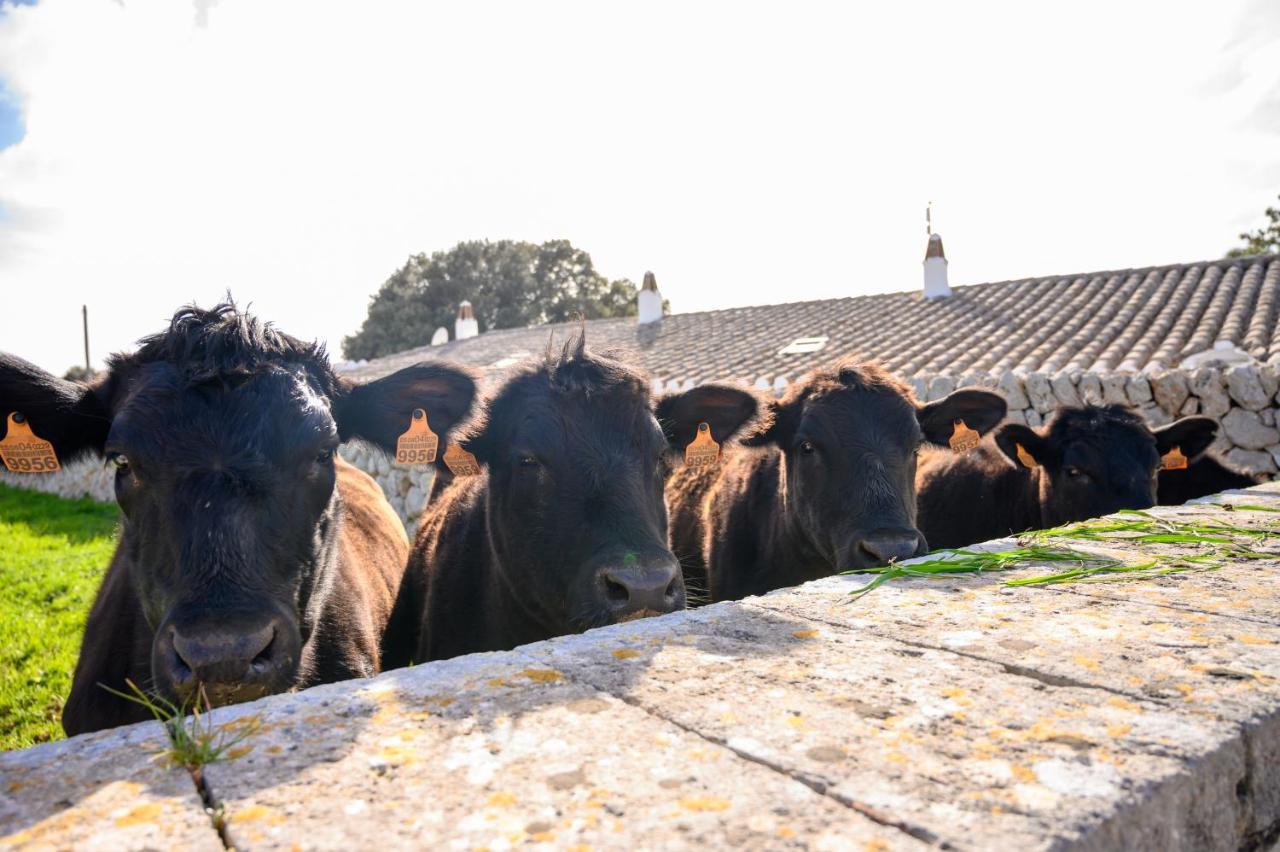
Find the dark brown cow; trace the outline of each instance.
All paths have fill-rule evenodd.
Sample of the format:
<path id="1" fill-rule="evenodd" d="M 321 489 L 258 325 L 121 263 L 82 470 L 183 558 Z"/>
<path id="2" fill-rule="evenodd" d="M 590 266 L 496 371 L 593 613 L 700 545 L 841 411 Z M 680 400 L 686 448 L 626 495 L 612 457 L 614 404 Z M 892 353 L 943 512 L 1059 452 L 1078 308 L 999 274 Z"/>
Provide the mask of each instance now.
<path id="1" fill-rule="evenodd" d="M 689 586 L 711 601 L 736 599 L 851 569 L 876 565 L 924 553 L 927 545 L 916 527 L 915 466 L 920 443 L 947 444 L 959 419 L 980 434 L 989 431 L 1006 415 L 1006 403 L 999 395 L 966 389 L 924 406 L 917 405 L 909 388 L 874 365 L 847 362 L 810 373 L 791 386 L 783 398 L 768 405 L 770 421 L 746 442 L 757 446 L 733 450 L 713 469 L 682 469 L 670 482 L 667 493 L 672 514 L 673 548 L 681 559 Z"/>
<path id="2" fill-rule="evenodd" d="M 1154 505 L 1160 457 L 1176 445 L 1191 455 L 1201 452 L 1213 439 L 1217 424 L 1205 417 L 1188 417 L 1153 432 L 1136 412 L 1122 405 L 1061 408 L 1041 431 L 1021 424 L 1006 424 L 974 451 L 961 455 L 927 455 L 922 461 L 918 478 L 920 527 L 934 548 L 954 548 L 1030 530 L 1043 529 L 1108 514 L 1123 509 L 1145 509 Z"/>
<path id="3" fill-rule="evenodd" d="M 443 490 L 425 513 L 383 647 L 387 665 L 448 658 L 469 652 L 498 650 L 635 617 L 684 608 L 686 596 L 678 564 L 670 550 L 663 487 L 678 451 L 691 441 L 699 422 L 708 422 L 717 435 L 729 435 L 756 414 L 758 400 L 749 392 L 725 386 L 704 386 L 651 403 L 647 378 L 616 360 L 587 352 L 581 337 L 562 352 L 518 373 L 498 390 L 488 407 L 486 423 L 464 442 L 485 468 L 478 477 L 460 478 Z"/>
<path id="4" fill-rule="evenodd" d="M 148 711 L 102 688 L 126 691 L 126 678 L 178 704 L 195 701 L 200 685 L 215 706 L 299 687 L 378 672 L 379 642 L 403 573 L 409 547 L 402 525 L 371 478 L 335 457 L 340 442 L 359 438 L 390 450 L 409 423 L 414 408 L 425 408 L 436 431 L 445 432 L 467 414 L 476 389 L 468 373 L 445 366 L 416 365 L 362 386 L 335 376 L 321 347 L 279 333 L 227 304 L 208 311 L 192 308 L 177 313 L 167 331 L 144 340 L 136 354 L 114 356 L 104 377 L 90 386 L 60 380 L 19 359 L 0 355 L 0 413 L 21 412 L 37 435 L 51 441 L 63 463 L 86 453 L 102 455 L 115 467 L 115 489 L 123 515 L 118 546 L 90 614 L 62 725 L 70 735 L 144 719 Z"/>

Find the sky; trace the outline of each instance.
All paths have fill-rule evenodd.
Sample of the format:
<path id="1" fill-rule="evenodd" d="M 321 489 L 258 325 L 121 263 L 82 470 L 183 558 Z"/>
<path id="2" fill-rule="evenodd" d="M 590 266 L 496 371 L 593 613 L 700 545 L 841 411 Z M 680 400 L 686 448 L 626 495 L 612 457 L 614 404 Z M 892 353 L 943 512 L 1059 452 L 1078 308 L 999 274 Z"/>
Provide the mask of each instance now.
<path id="1" fill-rule="evenodd" d="M 327 340 L 333 352 L 362 322 L 369 299 L 410 254 L 446 249 L 463 239 L 568 239 L 591 253 L 601 273 L 637 281 L 651 269 L 675 312 L 919 288 L 928 201 L 945 242 L 953 285 L 1220 257 L 1280 194 L 1280 3 L 1269 0 L 1203 2 L 952 3 L 429 3 L 215 0 L 43 0 L 30 6 L 0 0 L 0 347 L 58 373 L 83 360 L 79 308 L 89 306 L 93 362 L 163 327 L 177 306 L 214 303 L 226 291 L 295 336 Z"/>

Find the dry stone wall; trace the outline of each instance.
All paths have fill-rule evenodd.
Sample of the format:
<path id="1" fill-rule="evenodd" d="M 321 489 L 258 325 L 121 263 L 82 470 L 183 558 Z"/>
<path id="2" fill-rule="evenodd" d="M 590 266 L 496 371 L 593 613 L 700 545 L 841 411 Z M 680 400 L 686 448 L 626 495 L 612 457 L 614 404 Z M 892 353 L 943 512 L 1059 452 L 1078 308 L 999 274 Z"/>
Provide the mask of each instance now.
<path id="1" fill-rule="evenodd" d="M 1128 404 L 1139 410 L 1151 426 L 1160 427 L 1184 416 L 1201 415 L 1214 418 L 1222 425 L 1214 449 L 1237 469 L 1272 478 L 1280 468 L 1280 429 L 1277 424 L 1277 410 L 1280 405 L 1280 368 L 1269 365 L 1240 365 L 1228 367 L 1208 366 L 1189 371 L 1173 370 L 1150 373 L 1116 373 L 1062 372 L 1055 374 L 1007 372 L 1003 374 L 925 375 L 909 379 L 921 401 L 937 401 L 958 388 L 969 386 L 986 387 L 1002 393 L 1009 402 L 1009 420 L 1040 427 L 1059 406 L 1087 403 Z M 367 445 L 355 444 L 342 447 L 343 457 L 375 478 L 412 534 L 430 491 L 434 471 L 430 468 L 407 468 L 395 464 L 389 457 Z M 68 465 L 57 474 L 21 476 L 0 471 L 0 482 L 70 498 L 87 497 L 108 502 L 114 499 L 112 471 L 96 458 Z M 774 389 L 781 394 L 785 384 Z"/>

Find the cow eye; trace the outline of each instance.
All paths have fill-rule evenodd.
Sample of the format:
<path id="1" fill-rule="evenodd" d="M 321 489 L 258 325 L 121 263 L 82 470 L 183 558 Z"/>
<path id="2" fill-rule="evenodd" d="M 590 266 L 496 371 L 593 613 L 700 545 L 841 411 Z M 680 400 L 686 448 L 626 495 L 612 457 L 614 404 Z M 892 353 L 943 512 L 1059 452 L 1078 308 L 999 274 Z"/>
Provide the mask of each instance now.
<path id="1" fill-rule="evenodd" d="M 315 458 L 315 463 L 323 465 L 332 461 L 336 455 L 336 448 L 329 448 L 320 452 Z"/>
<path id="2" fill-rule="evenodd" d="M 1075 479 L 1082 479 L 1087 477 L 1087 473 L 1080 468 L 1071 466 L 1066 468 L 1066 472 L 1069 477 Z"/>
<path id="3" fill-rule="evenodd" d="M 114 465 L 118 472 L 128 472 L 130 463 L 128 457 L 121 453 L 114 453 L 109 456 L 109 462 Z"/>
<path id="4" fill-rule="evenodd" d="M 531 455 L 524 455 L 519 457 L 518 462 L 521 467 L 528 468 L 533 468 L 539 466 L 537 458 Z"/>
<path id="5" fill-rule="evenodd" d="M 801 454 L 810 455 L 816 451 L 815 445 L 810 441 L 805 440 L 800 443 L 798 449 Z"/>

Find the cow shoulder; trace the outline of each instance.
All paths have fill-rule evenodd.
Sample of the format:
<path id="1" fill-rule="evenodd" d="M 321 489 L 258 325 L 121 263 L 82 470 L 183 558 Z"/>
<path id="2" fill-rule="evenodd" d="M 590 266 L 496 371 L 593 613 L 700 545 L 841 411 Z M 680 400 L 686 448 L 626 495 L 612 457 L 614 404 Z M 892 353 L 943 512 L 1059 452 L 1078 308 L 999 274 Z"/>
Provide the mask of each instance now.
<path id="1" fill-rule="evenodd" d="M 491 607 L 498 581 L 491 570 L 489 541 L 486 533 L 488 476 L 483 475 L 457 480 L 445 489 L 424 515 L 412 558 L 414 574 L 406 591 L 420 600 L 416 605 L 418 616 L 417 641 L 413 656 L 415 662 L 443 659 L 472 651 L 495 649 L 493 635 L 503 617 Z"/>

